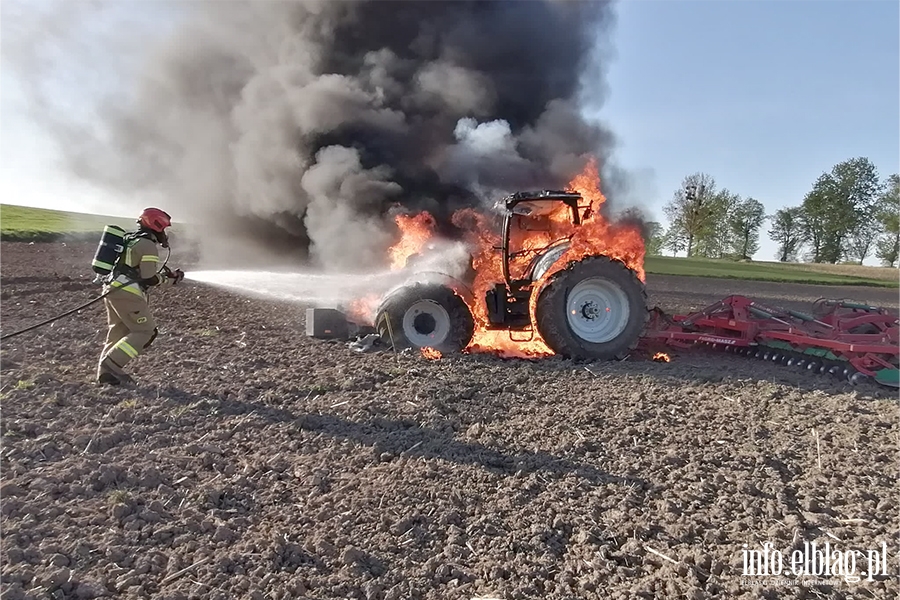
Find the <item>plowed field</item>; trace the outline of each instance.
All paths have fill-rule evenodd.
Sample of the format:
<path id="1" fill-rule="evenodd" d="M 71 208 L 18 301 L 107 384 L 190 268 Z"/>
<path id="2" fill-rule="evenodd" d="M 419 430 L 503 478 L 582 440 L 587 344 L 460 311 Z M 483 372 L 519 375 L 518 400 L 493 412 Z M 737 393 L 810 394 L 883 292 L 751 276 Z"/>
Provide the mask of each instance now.
<path id="1" fill-rule="evenodd" d="M 559 359 L 528 361 L 464 355 L 428 361 L 419 356 L 351 352 L 344 343 L 306 338 L 303 306 L 247 298 L 188 282 L 152 297 L 162 334 L 131 369 L 139 384 L 132 388 L 100 388 L 91 382 L 105 327 L 102 304 L 2 344 L 2 589 L 4 598 L 352 598 L 356 599 L 585 598 L 888 598 L 897 596 L 898 472 L 898 403 L 893 390 L 845 382 L 724 354 L 685 351 L 666 364 L 637 359 L 586 366 Z M 94 245 L 2 244 L 2 331 L 8 333 L 92 299 L 98 291 L 87 271 Z M 776 304 L 801 306 L 825 295 L 897 306 L 896 290 L 837 288 L 650 276 L 650 300 L 672 313 L 701 307 L 735 292 Z M 831 550 L 888 551 L 889 576 L 784 578 L 744 576 L 744 552 L 767 544 L 785 555 L 829 542 Z M 870 567 L 862 554 L 855 564 L 856 575 Z"/>

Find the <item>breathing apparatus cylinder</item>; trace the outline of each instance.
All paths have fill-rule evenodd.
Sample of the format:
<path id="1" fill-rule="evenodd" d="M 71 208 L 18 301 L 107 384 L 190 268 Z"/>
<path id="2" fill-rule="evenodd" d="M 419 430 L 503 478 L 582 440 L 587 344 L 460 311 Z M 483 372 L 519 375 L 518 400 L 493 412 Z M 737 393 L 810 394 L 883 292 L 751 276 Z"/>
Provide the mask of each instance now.
<path id="1" fill-rule="evenodd" d="M 92 262 L 92 268 L 94 272 L 101 276 L 105 276 L 110 274 L 124 249 L 126 231 L 120 227 L 113 225 L 107 225 L 104 229 Z"/>

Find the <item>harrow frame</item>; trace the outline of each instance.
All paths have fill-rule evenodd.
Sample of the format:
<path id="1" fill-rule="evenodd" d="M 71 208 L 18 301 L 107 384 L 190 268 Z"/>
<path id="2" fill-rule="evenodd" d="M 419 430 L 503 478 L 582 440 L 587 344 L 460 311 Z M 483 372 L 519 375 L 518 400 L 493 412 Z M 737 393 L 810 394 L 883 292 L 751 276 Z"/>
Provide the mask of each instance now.
<path id="1" fill-rule="evenodd" d="M 685 315 L 668 316 L 655 307 L 642 340 L 645 345 L 662 344 L 678 348 L 687 348 L 699 344 L 721 347 L 742 355 L 750 354 L 786 364 L 796 364 L 821 372 L 827 371 L 849 378 L 859 378 L 858 373 L 889 385 L 895 385 L 900 354 L 900 325 L 897 314 L 885 308 L 844 300 L 820 299 L 813 304 L 813 314 L 769 306 L 743 296 L 732 295 L 699 311 Z"/>

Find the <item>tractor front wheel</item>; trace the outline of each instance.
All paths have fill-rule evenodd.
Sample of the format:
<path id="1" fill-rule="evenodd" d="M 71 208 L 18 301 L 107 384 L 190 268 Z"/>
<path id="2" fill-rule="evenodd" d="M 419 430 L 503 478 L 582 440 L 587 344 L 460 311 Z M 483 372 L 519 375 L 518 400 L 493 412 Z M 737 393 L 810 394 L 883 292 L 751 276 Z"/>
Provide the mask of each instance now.
<path id="1" fill-rule="evenodd" d="M 622 262 L 605 257 L 595 256 L 571 263 L 564 269 L 554 274 L 539 292 L 535 317 L 537 329 L 550 348 L 563 357 L 594 360 L 622 359 L 637 345 L 649 316 L 646 306 L 646 293 L 643 285 L 634 272 L 626 267 Z"/>

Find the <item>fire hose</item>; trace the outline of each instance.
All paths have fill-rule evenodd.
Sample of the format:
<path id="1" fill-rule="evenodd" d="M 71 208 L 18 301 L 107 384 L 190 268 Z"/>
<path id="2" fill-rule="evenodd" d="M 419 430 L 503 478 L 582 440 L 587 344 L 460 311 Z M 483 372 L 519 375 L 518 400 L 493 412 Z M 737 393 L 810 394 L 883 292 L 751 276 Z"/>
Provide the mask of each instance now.
<path id="1" fill-rule="evenodd" d="M 118 288 L 111 288 L 98 297 L 91 300 L 77 307 L 55 316 L 36 324 L 15 332 L 0 336 L 0 341 L 15 337 L 47 325 L 77 312 L 102 300 Z M 167 255 L 161 267 L 156 273 L 157 276 L 165 271 L 167 274 L 172 272 L 167 266 L 171 252 L 169 249 Z M 130 278 L 122 285 L 128 285 L 140 281 L 140 278 Z"/>

